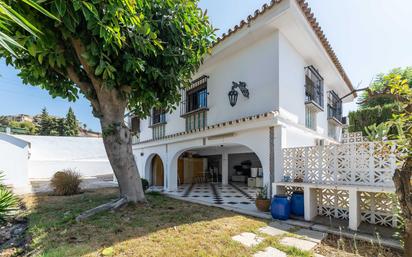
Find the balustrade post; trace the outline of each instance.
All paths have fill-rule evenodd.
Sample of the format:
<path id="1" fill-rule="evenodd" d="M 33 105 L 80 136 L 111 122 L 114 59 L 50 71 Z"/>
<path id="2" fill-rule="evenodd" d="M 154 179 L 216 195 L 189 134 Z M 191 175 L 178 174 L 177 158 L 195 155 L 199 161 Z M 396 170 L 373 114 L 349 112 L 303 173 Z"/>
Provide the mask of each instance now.
<path id="1" fill-rule="evenodd" d="M 308 186 L 304 186 L 304 218 L 306 221 L 310 221 L 314 219 L 317 215 L 317 204 L 316 193 L 316 189 L 311 188 Z"/>
<path id="2" fill-rule="evenodd" d="M 349 189 L 349 229 L 356 231 L 358 228 L 360 224 L 361 220 L 360 199 L 360 195 L 357 189 Z"/>

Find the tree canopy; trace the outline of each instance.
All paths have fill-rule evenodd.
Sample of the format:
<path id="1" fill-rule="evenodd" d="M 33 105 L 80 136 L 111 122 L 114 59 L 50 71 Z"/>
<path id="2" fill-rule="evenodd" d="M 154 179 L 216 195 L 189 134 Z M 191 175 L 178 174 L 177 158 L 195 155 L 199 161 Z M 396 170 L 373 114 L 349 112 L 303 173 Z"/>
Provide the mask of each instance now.
<path id="1" fill-rule="evenodd" d="M 412 88 L 412 67 L 408 67 L 404 68 L 396 68 L 391 70 L 387 73 L 382 73 L 378 74 L 371 84 L 369 88 L 373 91 L 380 91 L 387 87 L 390 82 L 390 78 L 394 76 L 400 76 L 400 78 L 406 80 L 407 84 Z M 370 96 L 368 92 L 363 92 L 361 96 L 359 102 L 361 109 L 370 107 L 381 106 L 381 107 L 388 104 L 392 104 L 395 102 L 393 98 L 386 95 L 381 95 L 374 98 L 370 100 Z"/>
<path id="2" fill-rule="evenodd" d="M 368 133 L 368 127 L 381 124 L 391 119 L 393 114 L 397 114 L 401 111 L 401 107 L 397 99 L 387 94 L 371 94 L 371 92 L 379 92 L 387 88 L 393 81 L 393 77 L 398 77 L 406 82 L 407 85 L 412 88 L 412 67 L 407 67 L 405 68 L 395 68 L 386 73 L 382 73 L 377 75 L 375 80 L 371 84 L 368 90 L 363 92 L 358 103 L 360 108 L 357 110 L 349 113 L 349 131 L 352 132 L 361 131 Z"/>
<path id="3" fill-rule="evenodd" d="M 16 48 L 15 55 L 5 49 L 0 49 L 0 57 L 6 57 L 6 62 L 21 71 L 19 75 L 25 83 L 37 86 L 47 90 L 54 97 L 61 97 L 74 102 L 82 93 L 89 101 L 93 109 L 93 114 L 100 120 L 105 148 L 120 188 L 121 199 L 116 203 L 109 204 L 96 209 L 115 208 L 126 202 L 143 202 L 145 198 L 132 150 L 131 132 L 124 123 L 124 114 L 127 109 L 143 118 L 148 115 L 153 108 L 160 108 L 167 111 L 175 107 L 180 99 L 180 89 L 189 85 L 191 80 L 214 41 L 214 31 L 205 12 L 198 8 L 198 0 L 59 0 L 42 2 L 42 6 L 49 11 L 57 20 L 33 11 L 33 7 L 12 0 L 9 5 L 43 33 L 36 36 L 15 24 L 11 24 L 7 29 L 12 38 L 26 49 Z M 91 211 L 79 216 L 79 220 L 90 215 Z"/>
<path id="4" fill-rule="evenodd" d="M 6 62 L 21 71 L 19 75 L 24 83 L 39 86 L 49 91 L 52 96 L 65 98 L 71 101 L 76 100 L 81 92 L 91 101 L 95 116 L 101 115 L 101 104 L 97 95 L 98 90 L 115 90 L 117 97 L 127 99 L 127 107 L 140 115 L 147 115 L 153 106 L 159 106 L 167 109 L 179 101 L 179 88 L 186 86 L 214 39 L 214 30 L 209 23 L 206 15 L 197 6 L 197 1 L 175 0 L 155 0 L 151 1 L 137 0 L 101 0 L 85 1 L 75 0 L 69 1 L 58 0 L 45 2 L 43 6 L 60 20 L 51 19 L 41 13 L 32 11 L 32 7 L 12 1 L 10 6 L 22 15 L 42 33 L 36 37 L 15 24 L 11 24 L 8 28 L 13 38 L 28 50 L 16 49 L 17 58 L 4 49 L 0 50 L 0 56 L 6 58 Z"/>

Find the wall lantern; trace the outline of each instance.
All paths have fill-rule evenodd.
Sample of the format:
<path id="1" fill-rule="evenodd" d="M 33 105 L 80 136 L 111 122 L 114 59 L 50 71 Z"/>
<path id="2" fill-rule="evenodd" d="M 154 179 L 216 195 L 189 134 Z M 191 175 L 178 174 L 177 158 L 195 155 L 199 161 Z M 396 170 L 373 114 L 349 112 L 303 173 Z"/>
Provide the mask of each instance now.
<path id="1" fill-rule="evenodd" d="M 247 86 L 245 82 L 243 82 L 239 81 L 238 83 L 234 82 L 232 82 L 232 87 L 231 91 L 229 91 L 228 95 L 230 104 L 232 107 L 236 105 L 238 96 L 238 91 L 237 93 L 236 88 L 239 88 L 241 92 L 244 97 L 249 98 L 249 91 L 246 86 Z"/>

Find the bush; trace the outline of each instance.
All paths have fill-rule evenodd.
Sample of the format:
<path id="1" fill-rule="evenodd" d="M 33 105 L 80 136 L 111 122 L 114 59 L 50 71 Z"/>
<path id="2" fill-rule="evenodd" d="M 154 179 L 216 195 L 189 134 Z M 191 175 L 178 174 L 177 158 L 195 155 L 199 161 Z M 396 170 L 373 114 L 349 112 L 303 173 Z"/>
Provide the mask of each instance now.
<path id="1" fill-rule="evenodd" d="M 399 108 L 396 104 L 386 104 L 388 105 L 381 106 L 369 107 L 357 110 L 349 113 L 349 132 L 358 132 L 362 131 L 366 135 L 366 128 L 374 124 L 378 125 L 391 119 L 392 115 L 393 114 L 398 112 Z"/>
<path id="2" fill-rule="evenodd" d="M 68 170 L 63 170 L 55 173 L 52 179 L 51 180 L 51 184 L 56 195 L 71 195 L 76 194 L 80 192 L 80 182 L 81 184 L 80 174 L 70 169 L 66 169 Z"/>
<path id="3" fill-rule="evenodd" d="M 145 191 L 149 188 L 149 184 L 148 180 L 142 178 L 141 180 L 143 189 Z"/>

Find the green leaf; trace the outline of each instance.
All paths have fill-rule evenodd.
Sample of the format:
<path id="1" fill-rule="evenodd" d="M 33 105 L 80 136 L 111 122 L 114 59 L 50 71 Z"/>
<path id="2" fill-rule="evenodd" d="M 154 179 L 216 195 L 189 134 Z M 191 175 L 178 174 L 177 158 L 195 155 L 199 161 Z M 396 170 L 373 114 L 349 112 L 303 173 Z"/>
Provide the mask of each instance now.
<path id="1" fill-rule="evenodd" d="M 61 21 L 58 18 L 45 9 L 35 2 L 31 0 L 21 0 L 24 2 L 34 8 L 38 11 L 42 13 L 48 17 L 54 19 L 58 21 Z"/>
<path id="2" fill-rule="evenodd" d="M 21 15 L 14 10 L 9 6 L 4 3 L 0 2 L 0 13 L 1 13 L 8 18 L 14 22 L 22 28 L 28 32 L 33 35 L 36 35 L 36 33 L 42 33 L 34 26 Z"/>
<path id="3" fill-rule="evenodd" d="M 100 63 L 97 67 L 95 71 L 95 75 L 98 76 L 100 76 L 103 72 L 105 68 L 105 64 L 104 62 L 100 62 Z"/>
<path id="4" fill-rule="evenodd" d="M 16 54 L 5 41 L 0 38 L 0 46 L 1 46 L 5 49 L 10 53 L 15 56 L 16 56 Z"/>
<path id="5" fill-rule="evenodd" d="M 37 49 L 36 45 L 32 43 L 32 44 L 29 45 L 28 50 L 29 54 L 33 56 L 37 55 L 36 54 Z"/>
<path id="6" fill-rule="evenodd" d="M 64 0 L 55 0 L 54 3 L 56 7 L 56 8 L 58 11 L 60 16 L 63 17 L 65 15 L 66 11 L 66 1 Z"/>
<path id="7" fill-rule="evenodd" d="M 23 48 L 24 50 L 24 47 L 14 40 L 14 39 L 0 31 L 0 39 L 8 43 L 9 44 L 13 45 L 17 47 Z"/>
<path id="8" fill-rule="evenodd" d="M 38 60 L 40 64 L 42 64 L 44 56 L 41 54 L 38 55 Z"/>
<path id="9" fill-rule="evenodd" d="M 66 15 L 64 16 L 63 17 L 63 22 L 64 24 L 70 32 L 74 33 L 75 31 L 75 24 L 74 24 L 72 19 L 70 15 Z"/>
<path id="10" fill-rule="evenodd" d="M 98 12 L 94 5 L 88 2 L 82 1 L 82 3 L 96 18 L 99 18 Z"/>

